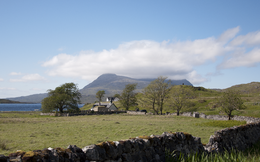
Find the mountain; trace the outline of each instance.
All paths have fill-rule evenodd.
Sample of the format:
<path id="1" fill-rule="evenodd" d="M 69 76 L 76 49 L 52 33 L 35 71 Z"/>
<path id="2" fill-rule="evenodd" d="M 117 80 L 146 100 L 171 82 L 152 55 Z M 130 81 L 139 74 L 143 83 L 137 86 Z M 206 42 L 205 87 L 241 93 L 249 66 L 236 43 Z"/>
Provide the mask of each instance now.
<path id="1" fill-rule="evenodd" d="M 113 95 L 117 93 L 121 93 L 122 91 L 125 87 L 125 85 L 130 84 L 137 83 L 136 92 L 141 92 L 143 88 L 144 88 L 152 81 L 156 79 L 136 79 L 128 77 L 123 76 L 119 76 L 115 74 L 104 74 L 100 76 L 95 80 L 91 83 L 86 86 L 82 89 L 80 91 L 82 95 L 95 95 L 97 91 L 102 90 L 104 90 L 107 95 Z M 189 85 L 193 86 L 192 85 L 189 81 L 185 80 L 172 80 L 172 84 L 175 85 L 180 85 L 182 84 Z"/>
<path id="2" fill-rule="evenodd" d="M 112 96 L 117 93 L 120 94 L 125 87 L 125 85 L 130 84 L 137 83 L 136 92 L 141 92 L 143 88 L 144 88 L 152 81 L 156 79 L 157 78 L 151 79 L 136 79 L 128 77 L 123 76 L 119 76 L 115 74 L 103 74 L 91 83 L 86 86 L 82 89 L 80 91 L 82 95 L 81 99 L 82 103 L 91 103 L 97 100 L 95 96 L 97 91 L 102 90 L 106 91 L 105 92 L 105 97 Z M 27 102 L 33 102 L 40 103 L 43 98 L 47 97 L 47 93 L 43 93 L 45 94 L 36 94 L 28 96 L 24 96 L 15 98 L 7 98 L 14 101 Z M 182 84 L 189 85 L 193 86 L 190 82 L 185 79 L 183 80 L 172 80 L 172 84 L 175 85 L 180 85 Z"/>

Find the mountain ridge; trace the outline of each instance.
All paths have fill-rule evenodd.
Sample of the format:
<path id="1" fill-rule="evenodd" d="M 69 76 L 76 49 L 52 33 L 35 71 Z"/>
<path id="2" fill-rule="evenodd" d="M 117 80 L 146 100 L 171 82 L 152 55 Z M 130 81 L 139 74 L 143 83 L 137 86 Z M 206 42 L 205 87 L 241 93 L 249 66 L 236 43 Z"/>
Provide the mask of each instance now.
<path id="1" fill-rule="evenodd" d="M 156 79 L 157 78 L 153 78 L 149 79 L 150 78 L 142 79 L 136 79 L 128 77 L 116 75 L 117 74 L 113 74 L 107 73 L 109 74 L 103 74 L 91 83 L 86 86 L 82 89 L 79 91 L 84 95 L 95 95 L 97 91 L 101 90 L 105 90 L 105 93 L 108 94 L 115 95 L 113 94 L 119 93 L 124 89 L 126 84 L 130 84 L 137 83 L 136 91 L 139 92 L 141 92 L 143 88 L 144 88 L 152 81 Z M 182 84 L 189 85 L 193 86 L 190 82 L 185 79 L 181 80 L 172 80 L 172 84 L 174 85 L 178 85 Z"/>
<path id="2" fill-rule="evenodd" d="M 137 83 L 136 92 L 141 92 L 143 88 L 144 88 L 152 81 L 156 79 L 157 78 L 154 78 L 136 79 L 124 76 L 120 76 L 115 74 L 109 73 L 100 75 L 97 79 L 96 79 L 81 89 L 80 88 L 80 92 L 82 95 L 81 101 L 84 103 L 94 102 L 96 100 L 95 98 L 96 92 L 100 90 L 104 90 L 106 94 L 105 93 L 105 97 L 112 96 L 117 93 L 121 93 L 122 91 L 125 87 L 125 85 L 130 84 Z M 47 97 L 47 93 L 42 93 L 44 94 L 37 94 L 12 98 L 6 98 L 14 101 L 25 102 L 33 102 L 40 103 L 43 98 Z M 181 80 L 172 80 L 172 84 L 174 85 L 178 85 L 182 84 L 194 86 L 187 80 L 185 79 Z"/>

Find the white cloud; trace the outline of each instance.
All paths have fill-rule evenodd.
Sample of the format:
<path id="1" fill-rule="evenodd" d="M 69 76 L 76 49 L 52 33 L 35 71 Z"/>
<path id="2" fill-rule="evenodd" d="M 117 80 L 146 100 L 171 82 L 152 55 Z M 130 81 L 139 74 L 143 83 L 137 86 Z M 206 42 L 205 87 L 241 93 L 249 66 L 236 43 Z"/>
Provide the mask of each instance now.
<path id="1" fill-rule="evenodd" d="M 240 27 L 239 26 L 231 29 L 229 29 L 222 34 L 221 35 L 218 39 L 220 41 L 222 41 L 226 42 L 235 37 L 240 30 Z"/>
<path id="2" fill-rule="evenodd" d="M 10 79 L 11 82 L 21 82 L 36 81 L 42 81 L 46 80 L 46 79 L 38 74 L 27 74 L 29 75 L 25 75 L 21 78 L 17 79 Z"/>
<path id="3" fill-rule="evenodd" d="M 4 81 L 4 79 L 0 78 L 0 81 Z"/>
<path id="4" fill-rule="evenodd" d="M 221 64 L 220 63 L 219 68 L 225 69 L 227 68 L 242 67 L 240 66 L 250 67 L 254 66 L 258 63 L 260 62 L 260 49 L 258 48 L 254 48 L 254 49 L 247 53 L 245 53 L 242 51 L 239 52 L 234 54 L 233 55 L 232 57 L 226 60 Z"/>
<path id="5" fill-rule="evenodd" d="M 98 76 L 105 73 L 112 73 L 137 78 L 155 78 L 159 76 L 166 76 L 172 79 L 187 79 L 194 84 L 199 84 L 208 80 L 197 73 L 194 69 L 195 66 L 205 65 L 205 63 L 214 62 L 220 56 L 224 56 L 231 59 L 229 62 L 230 66 L 226 66 L 224 62 L 218 67 L 223 68 L 227 68 L 241 66 L 249 66 L 260 61 L 257 55 L 258 49 L 253 50 L 249 53 L 238 58 L 234 53 L 245 50 L 246 47 L 236 46 L 240 44 L 233 43 L 241 36 L 236 36 L 241 28 L 239 26 L 226 31 L 220 36 L 217 38 L 212 37 L 190 41 L 169 42 L 169 41 L 158 42 L 147 40 L 134 41 L 122 43 L 116 49 L 104 50 L 99 52 L 87 51 L 82 51 L 77 55 L 71 55 L 64 53 L 55 56 L 41 65 L 48 68 L 47 73 L 52 76 L 77 77 L 90 81 L 94 80 Z M 249 39 L 244 39 L 244 42 L 250 44 Z M 256 44 L 258 35 L 254 40 Z M 238 63 L 234 63 L 235 60 Z"/>
<path id="6" fill-rule="evenodd" d="M 19 72 L 20 73 L 15 72 L 10 72 L 12 73 L 8 74 L 14 76 L 21 75 L 23 74 Z"/>
<path id="7" fill-rule="evenodd" d="M 77 77 L 80 77 L 87 80 L 92 80 L 104 73 L 114 73 L 137 78 L 155 78 L 161 75 L 167 76 L 172 79 L 184 79 L 193 80 L 197 83 L 202 82 L 206 79 L 202 79 L 198 75 L 194 75 L 193 66 L 201 65 L 206 61 L 215 59 L 215 57 L 224 53 L 225 48 L 213 38 L 208 38 L 199 40 L 173 43 L 165 42 L 160 43 L 146 40 L 138 41 L 134 41 L 121 44 L 117 49 L 105 50 L 98 52 L 87 52 L 83 51 L 79 53 L 79 55 L 74 56 L 63 53 L 53 57 L 42 65 L 46 67 L 52 67 L 47 73 L 52 76 Z"/>
<path id="8" fill-rule="evenodd" d="M 229 45 L 236 46 L 243 45 L 243 44 L 252 46 L 255 45 L 260 45 L 260 31 L 256 31 L 258 32 L 252 32 L 245 35 L 242 35 L 237 37 L 229 43 L 231 44 Z"/>

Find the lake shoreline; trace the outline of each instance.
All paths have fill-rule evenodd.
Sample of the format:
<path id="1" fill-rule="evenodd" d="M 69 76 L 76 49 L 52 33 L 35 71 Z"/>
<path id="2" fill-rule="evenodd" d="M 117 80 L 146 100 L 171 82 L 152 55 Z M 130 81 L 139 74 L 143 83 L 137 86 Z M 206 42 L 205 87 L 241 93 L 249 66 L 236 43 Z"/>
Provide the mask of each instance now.
<path id="1" fill-rule="evenodd" d="M 42 107 L 41 103 L 1 103 L 0 106 L 0 112 L 36 112 L 40 111 L 41 107 Z M 78 104 L 79 108 L 83 107 L 84 104 Z"/>

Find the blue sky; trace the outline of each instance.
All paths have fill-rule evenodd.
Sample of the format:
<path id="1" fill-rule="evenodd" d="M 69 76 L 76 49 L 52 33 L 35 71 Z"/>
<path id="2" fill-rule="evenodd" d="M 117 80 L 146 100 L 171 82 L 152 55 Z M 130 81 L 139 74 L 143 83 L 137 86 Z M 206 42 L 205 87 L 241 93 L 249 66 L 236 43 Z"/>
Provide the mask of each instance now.
<path id="1" fill-rule="evenodd" d="M 0 53 L 1 59 L 0 70 L 0 98 L 23 96 L 45 92 L 67 82 L 77 83 L 79 88 L 83 88 L 102 74 L 109 73 L 137 78 L 156 78 L 160 76 L 166 76 L 171 79 L 186 79 L 196 86 L 202 86 L 208 88 L 225 88 L 238 84 L 247 83 L 260 80 L 259 72 L 260 68 L 260 23 L 259 19 L 260 11 L 260 1 L 255 0 L 249 1 L 230 0 L 226 1 L 177 1 L 133 0 L 129 1 L 115 0 L 102 0 L 98 1 L 88 0 L 69 1 L 65 0 L 61 1 L 33 1 L 26 0 L 22 1 L 0 1 Z"/>

